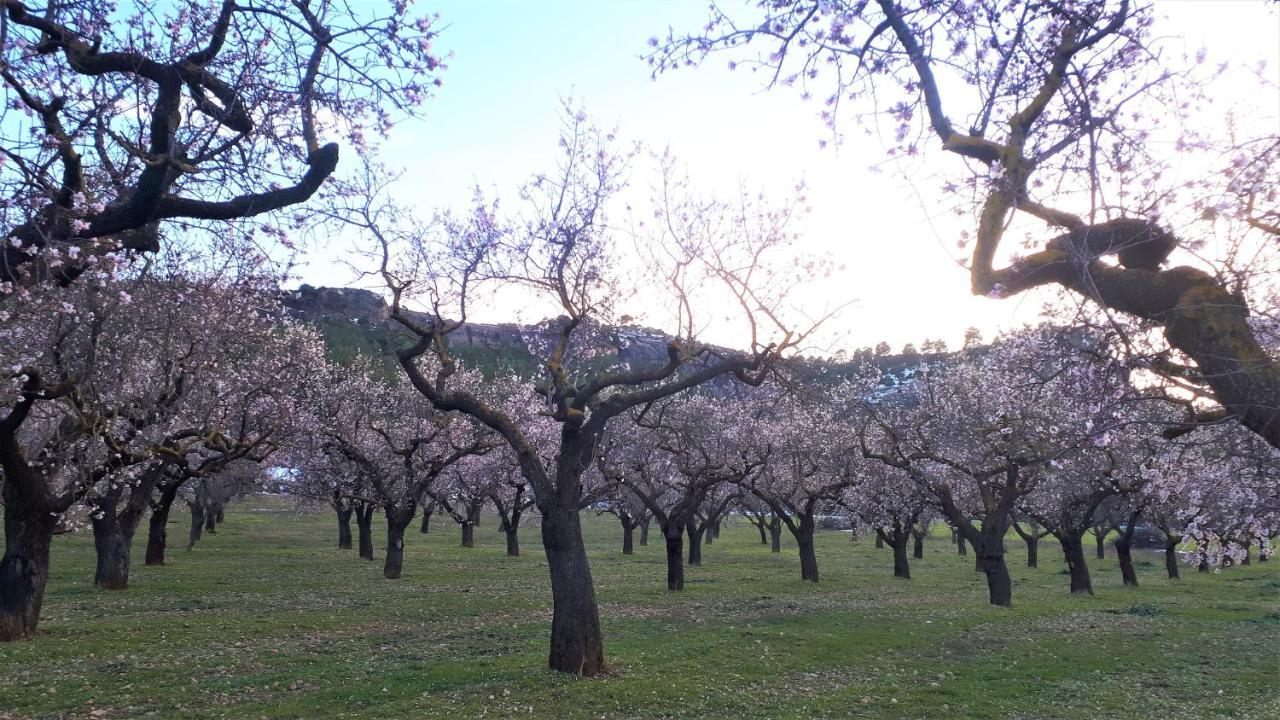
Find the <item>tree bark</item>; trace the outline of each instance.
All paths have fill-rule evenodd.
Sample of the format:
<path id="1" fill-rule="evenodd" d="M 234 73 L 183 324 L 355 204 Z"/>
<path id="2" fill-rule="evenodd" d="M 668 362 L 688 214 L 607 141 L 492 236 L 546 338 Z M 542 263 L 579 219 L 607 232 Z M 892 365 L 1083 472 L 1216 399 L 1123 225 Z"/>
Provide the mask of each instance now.
<path id="1" fill-rule="evenodd" d="M 220 504 L 216 506 L 215 513 L 215 521 L 218 525 L 225 521 L 224 506 Z"/>
<path id="2" fill-rule="evenodd" d="M 518 525 L 504 527 L 506 542 L 507 555 L 510 557 L 518 557 L 520 554 L 520 550 L 518 534 Z"/>
<path id="3" fill-rule="evenodd" d="M 188 503 L 191 515 L 191 526 L 189 536 L 188 551 L 192 550 L 195 544 L 200 540 L 205 520 L 205 510 L 202 502 L 198 501 Z"/>
<path id="4" fill-rule="evenodd" d="M 644 546 L 648 546 L 648 539 L 650 524 L 650 520 L 646 518 L 640 526 L 640 534 L 639 545 Z"/>
<path id="5" fill-rule="evenodd" d="M 1101 532 L 1096 529 L 1092 531 L 1095 539 L 1096 557 L 1099 561 L 1105 559 L 1105 540 L 1107 533 L 1105 530 Z"/>
<path id="6" fill-rule="evenodd" d="M 904 536 L 900 538 L 895 538 L 895 542 L 891 543 L 893 548 L 894 568 L 894 576 L 907 579 L 911 577 L 907 551 L 907 544 L 908 538 Z"/>
<path id="7" fill-rule="evenodd" d="M 372 536 L 372 520 L 375 507 L 370 503 L 361 503 L 356 506 L 355 511 L 358 533 L 358 554 L 361 559 L 374 560 L 374 552 Z"/>
<path id="8" fill-rule="evenodd" d="M 468 548 L 474 548 L 474 527 L 469 520 L 466 520 L 460 524 L 461 534 L 461 547 Z"/>
<path id="9" fill-rule="evenodd" d="M 768 535 L 766 529 L 766 525 L 763 520 L 755 525 L 759 532 L 760 542 L 763 546 L 769 544 Z"/>
<path id="10" fill-rule="evenodd" d="M 1124 585 L 1131 587 L 1138 587 L 1138 582 L 1131 554 L 1131 544 L 1128 538 L 1123 534 L 1114 542 Z"/>
<path id="11" fill-rule="evenodd" d="M 429 534 L 430 530 L 430 519 L 434 511 L 427 506 L 422 506 L 422 515 L 420 527 L 420 534 Z"/>
<path id="12" fill-rule="evenodd" d="M 549 667 L 554 670 L 588 676 L 596 675 L 604 670 L 603 640 L 592 578 L 581 531 L 580 522 L 576 506 L 570 509 L 555 507 L 549 503 L 542 507 L 542 538 L 550 573 L 553 598 L 553 614 L 549 661 Z"/>
<path id="13" fill-rule="evenodd" d="M 1033 537 L 1025 541 L 1027 546 L 1027 559 L 1026 563 L 1028 568 L 1034 568 L 1038 567 L 1038 538 Z"/>
<path id="14" fill-rule="evenodd" d="M 771 553 L 780 553 L 781 547 L 782 520 L 776 515 L 770 520 L 769 528 L 771 539 Z"/>
<path id="15" fill-rule="evenodd" d="M 814 542 L 815 527 L 812 515 L 800 515 L 800 523 L 794 535 L 798 545 L 801 568 L 801 576 L 803 581 L 819 582 L 819 571 Z"/>
<path id="16" fill-rule="evenodd" d="M 216 513 L 220 510 L 217 508 L 210 508 L 205 513 L 205 531 L 211 534 L 216 534 L 216 524 L 217 526 Z"/>
<path id="17" fill-rule="evenodd" d="M 335 510 L 337 516 L 338 528 L 338 549 L 351 549 L 352 545 L 352 536 L 350 524 L 350 520 L 353 510 L 350 508 L 337 507 Z"/>
<path id="18" fill-rule="evenodd" d="M 102 589 L 119 590 L 126 589 L 128 584 L 131 546 L 134 528 L 128 527 L 116 517 L 115 507 L 111 507 L 99 517 L 91 517 L 96 555 L 96 567 L 94 585 Z"/>
<path id="19" fill-rule="evenodd" d="M 149 521 L 147 546 L 144 563 L 149 566 L 165 565 L 165 554 L 167 539 L 167 526 L 171 508 L 180 486 L 176 483 L 165 485 L 157 502 L 153 504 Z"/>
<path id="20" fill-rule="evenodd" d="M 983 542 L 975 545 L 975 554 L 979 557 L 982 569 L 987 579 L 989 594 L 989 604 L 1007 607 L 1012 607 L 1011 586 L 1011 580 L 1004 557 L 1003 537 L 988 537 L 983 537 Z M 959 542 L 965 542 L 962 535 Z"/>
<path id="21" fill-rule="evenodd" d="M 923 559 L 924 555 L 924 533 L 917 534 L 913 532 L 913 549 L 912 556 L 916 559 Z"/>
<path id="22" fill-rule="evenodd" d="M 634 553 L 634 536 L 635 524 L 628 522 L 623 522 L 623 529 L 624 531 L 622 553 L 629 555 Z"/>
<path id="23" fill-rule="evenodd" d="M 1164 553 L 1166 570 L 1169 579 L 1174 580 L 1180 579 L 1180 572 L 1176 549 L 1178 542 L 1172 538 L 1166 539 L 1166 545 Z"/>
<path id="24" fill-rule="evenodd" d="M 683 562 L 683 532 L 679 527 L 675 527 L 673 522 L 663 529 L 663 534 L 665 539 L 667 563 L 667 580 L 668 590 L 675 591 L 683 590 L 684 585 Z"/>
<path id="25" fill-rule="evenodd" d="M 956 533 L 956 539 L 957 551 L 959 556 L 967 556 L 967 549 L 966 540 L 962 534 Z"/>
<path id="26" fill-rule="evenodd" d="M 0 641 L 32 638 L 36 632 L 49 569 L 50 549 L 56 521 L 48 512 L 31 512 L 10 493 L 5 494 L 5 552 L 0 564 Z"/>
<path id="27" fill-rule="evenodd" d="M 689 540 L 688 553 L 688 564 L 692 566 L 701 566 L 701 556 L 702 542 L 705 528 L 699 527 L 696 520 L 690 520 L 686 527 Z"/>
<path id="28" fill-rule="evenodd" d="M 401 577 L 403 562 L 404 540 L 405 531 L 412 520 L 412 511 L 406 512 L 402 509 L 387 509 L 385 514 L 387 523 L 387 547 L 384 562 L 384 577 L 388 579 L 397 579 Z"/>
<path id="29" fill-rule="evenodd" d="M 875 540 L 875 549 L 883 549 L 885 546 L 884 538 L 881 534 L 877 532 Z"/>
<path id="30" fill-rule="evenodd" d="M 1070 576 L 1070 593 L 1075 594 L 1093 594 L 1089 571 L 1085 560 L 1082 541 L 1083 533 L 1068 533 L 1059 536 L 1060 543 L 1063 549 Z"/>

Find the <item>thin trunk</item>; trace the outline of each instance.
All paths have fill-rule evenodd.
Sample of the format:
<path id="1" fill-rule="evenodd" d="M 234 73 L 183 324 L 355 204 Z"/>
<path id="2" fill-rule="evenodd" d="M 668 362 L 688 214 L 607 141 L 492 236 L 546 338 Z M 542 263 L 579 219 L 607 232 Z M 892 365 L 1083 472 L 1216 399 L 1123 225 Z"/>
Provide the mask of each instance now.
<path id="1" fill-rule="evenodd" d="M 216 517 L 217 508 L 209 508 L 205 513 L 205 531 L 211 534 L 217 534 L 216 526 L 217 522 Z"/>
<path id="2" fill-rule="evenodd" d="M 542 506 L 542 537 L 550 574 L 553 598 L 553 618 L 548 666 L 554 670 L 586 676 L 596 675 L 604 670 L 603 641 L 593 583 L 576 508 L 566 509 Z"/>
<path id="3" fill-rule="evenodd" d="M 623 526 L 624 531 L 622 552 L 629 555 L 634 553 L 634 536 L 635 524 L 630 522 L 624 521 Z"/>
<path id="4" fill-rule="evenodd" d="M 358 533 L 358 554 L 361 559 L 374 560 L 374 552 L 372 534 L 372 520 L 375 507 L 371 504 L 361 504 L 356 507 L 355 511 Z"/>
<path id="5" fill-rule="evenodd" d="M 1107 532 L 1105 531 L 1100 532 L 1096 529 L 1092 531 L 1095 539 L 1096 557 L 1099 561 L 1105 559 L 1105 540 Z"/>
<path id="6" fill-rule="evenodd" d="M 799 517 L 799 526 L 793 534 L 797 542 L 801 566 L 801 572 L 802 580 L 814 582 L 819 582 L 819 571 L 814 543 L 815 525 L 812 515 L 803 515 Z"/>
<path id="7" fill-rule="evenodd" d="M 428 506 L 424 506 L 422 516 L 420 527 L 420 534 L 429 534 L 430 528 L 430 521 L 433 511 Z"/>
<path id="8" fill-rule="evenodd" d="M 639 545 L 644 546 L 648 546 L 648 539 L 650 524 L 650 520 L 646 518 L 640 526 L 640 534 Z"/>
<path id="9" fill-rule="evenodd" d="M 1169 579 L 1174 580 L 1180 579 L 1180 572 L 1176 548 L 1178 543 L 1175 539 L 1170 538 L 1166 540 L 1165 554 L 1165 563 L 1167 574 Z"/>
<path id="10" fill-rule="evenodd" d="M 1089 571 L 1085 560 L 1082 541 L 1082 533 L 1068 533 L 1059 536 L 1070 575 L 1070 593 L 1075 594 L 1093 594 Z"/>
<path id="11" fill-rule="evenodd" d="M 762 519 L 756 526 L 759 532 L 760 542 L 763 546 L 769 544 L 769 541 L 765 523 Z"/>
<path id="12" fill-rule="evenodd" d="M 165 554 L 167 539 L 167 527 L 170 511 L 180 485 L 175 483 L 165 486 L 161 493 L 159 501 L 152 506 L 152 511 L 149 521 L 147 546 L 144 563 L 149 566 L 156 566 L 165 564 Z"/>
<path id="13" fill-rule="evenodd" d="M 48 512 L 23 512 L 27 509 L 14 500 L 13 494 L 5 493 L 5 552 L 0 564 L 0 641 L 6 641 L 31 638 L 35 635 L 49 570 L 50 548 L 56 521 Z"/>
<path id="14" fill-rule="evenodd" d="M 875 540 L 875 549 L 883 549 L 885 546 L 884 538 L 878 531 Z"/>
<path id="15" fill-rule="evenodd" d="M 350 521 L 353 510 L 350 508 L 337 507 L 336 511 L 338 526 L 338 548 L 343 549 L 352 549 L 352 537 Z"/>
<path id="16" fill-rule="evenodd" d="M 892 542 L 894 563 L 894 576 L 901 578 L 910 579 L 911 576 L 907 550 L 908 537 L 904 533 L 899 536 L 894 537 Z"/>
<path id="17" fill-rule="evenodd" d="M 667 563 L 667 580 L 668 590 L 675 591 L 683 590 L 684 585 L 683 562 L 683 531 L 674 523 L 669 523 L 667 527 L 663 527 L 663 534 L 665 539 Z"/>
<path id="18" fill-rule="evenodd" d="M 387 546 L 384 563 L 384 577 L 388 579 L 397 579 L 401 577 L 403 562 L 404 540 L 405 531 L 412 520 L 412 511 L 396 510 L 388 509 L 386 513 L 387 527 Z"/>
<path id="19" fill-rule="evenodd" d="M 912 556 L 916 559 L 923 559 L 924 555 L 924 533 L 912 533 L 913 539 L 913 549 Z"/>
<path id="20" fill-rule="evenodd" d="M 520 550 L 518 534 L 519 529 L 518 525 L 508 525 L 504 530 L 506 541 L 507 555 L 510 557 L 518 557 L 520 554 Z"/>
<path id="21" fill-rule="evenodd" d="M 957 550 L 959 556 L 967 556 L 967 549 L 966 540 L 962 534 L 956 533 L 956 540 Z"/>
<path id="22" fill-rule="evenodd" d="M 191 526 L 189 536 L 188 551 L 192 550 L 195 544 L 200 540 L 205 520 L 205 512 L 203 503 L 197 501 L 188 503 L 191 515 Z"/>
<path id="23" fill-rule="evenodd" d="M 696 520 L 689 522 L 686 527 L 689 540 L 688 555 L 688 564 L 692 566 L 701 566 L 701 550 L 703 537 L 705 528 L 699 527 Z"/>
<path id="24" fill-rule="evenodd" d="M 1025 541 L 1027 546 L 1027 567 L 1034 568 L 1038 567 L 1038 538 L 1032 536 Z"/>
<path id="25" fill-rule="evenodd" d="M 771 541 L 771 552 L 780 554 L 781 546 L 782 520 L 776 515 L 772 517 L 769 526 Z"/>
<path id="26" fill-rule="evenodd" d="M 1131 554 L 1131 544 L 1129 538 L 1122 534 L 1114 543 L 1122 575 L 1123 582 L 1124 586 L 1135 587 L 1139 586 Z"/>

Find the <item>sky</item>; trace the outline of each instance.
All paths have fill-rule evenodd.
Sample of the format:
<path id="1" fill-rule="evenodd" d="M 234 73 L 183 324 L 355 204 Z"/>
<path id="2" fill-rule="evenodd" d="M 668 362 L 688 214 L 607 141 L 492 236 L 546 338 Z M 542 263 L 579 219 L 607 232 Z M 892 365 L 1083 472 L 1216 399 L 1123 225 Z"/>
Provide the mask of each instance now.
<path id="1" fill-rule="evenodd" d="M 429 6 L 440 13 L 443 30 L 436 47 L 451 54 L 441 87 L 420 118 L 398 127 L 383 152 L 388 163 L 405 168 L 398 196 L 426 215 L 439 208 L 464 208 L 477 185 L 501 194 L 552 163 L 560 124 L 561 97 L 580 101 L 597 121 L 655 149 L 670 148 L 689 168 L 699 190 L 730 195 L 743 185 L 782 197 L 804 179 L 811 212 L 805 226 L 804 249 L 827 254 L 845 269 L 829 283 L 813 283 L 803 301 L 818 306 L 852 302 L 829 326 L 823 350 L 853 349 L 886 341 L 894 348 L 936 337 L 958 347 L 967 327 L 978 327 L 986 337 L 1034 321 L 1045 298 L 1034 293 L 1003 301 L 972 296 L 955 242 L 960 229 L 973 225 L 973 218 L 943 216 L 921 200 L 919 182 L 870 169 L 885 159 L 880 141 L 848 135 L 841 147 L 819 147 L 831 135 L 818 118 L 819 106 L 785 89 L 765 93 L 760 77 L 727 69 L 728 56 L 715 56 L 703 67 L 652 77 L 641 58 L 649 37 L 698 27 L 706 18 L 702 0 L 440 0 Z M 1162 34 L 1183 38 L 1189 48 L 1207 47 L 1210 61 L 1251 62 L 1265 58 L 1272 73 L 1280 72 L 1280 15 L 1257 0 L 1160 0 Z M 346 264 L 349 240 L 341 239 L 308 254 L 298 272 L 303 283 L 343 286 L 356 281 Z M 510 303 L 472 310 L 475 321 L 529 321 Z M 1280 110 L 1280 97 L 1261 97 L 1271 118 Z M 1229 95 L 1249 91 L 1225 82 L 1220 91 Z"/>

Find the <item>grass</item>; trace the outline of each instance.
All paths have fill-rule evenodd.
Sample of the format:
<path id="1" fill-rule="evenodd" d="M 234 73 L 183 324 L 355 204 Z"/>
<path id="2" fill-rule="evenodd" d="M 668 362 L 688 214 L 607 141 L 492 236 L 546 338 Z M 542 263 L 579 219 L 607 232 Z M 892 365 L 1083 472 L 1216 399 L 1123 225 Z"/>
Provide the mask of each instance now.
<path id="1" fill-rule="evenodd" d="M 166 568 L 134 567 L 130 590 L 109 593 L 92 587 L 93 545 L 88 533 L 58 537 L 39 638 L 0 646 L 0 718 L 340 718 L 465 717 L 600 718 L 738 716 L 757 718 L 1280 718 L 1280 562 L 1259 563 L 1214 574 L 1185 573 L 1181 583 L 1166 580 L 1160 554 L 1137 553 L 1140 588 L 1122 588 L 1115 560 L 1091 561 L 1096 597 L 1070 597 L 1057 550 L 1045 542 L 1039 570 L 1021 567 L 1023 544 L 1009 542 L 1015 607 L 988 607 L 984 578 L 941 537 L 930 539 L 910 581 L 893 579 L 891 552 L 831 531 L 818 537 L 821 584 L 802 584 L 793 546 L 776 556 L 759 544 L 756 530 L 742 521 L 704 551 L 704 567 L 689 569 L 685 593 L 665 592 L 663 550 L 657 542 L 628 557 L 620 554 L 620 530 L 612 517 L 584 517 L 613 675 L 584 681 L 543 670 L 550 614 L 548 580 L 535 526 L 522 531 L 525 556 L 507 559 L 495 518 L 486 518 L 473 549 L 459 548 L 456 529 L 438 520 L 429 536 L 410 533 L 403 579 L 382 579 L 380 559 L 371 563 L 333 547 L 337 533 L 329 513 L 299 514 L 267 499 L 251 498 L 232 507 L 223 526 L 191 552 L 171 548 Z M 176 547 L 186 536 L 177 521 L 169 530 Z"/>

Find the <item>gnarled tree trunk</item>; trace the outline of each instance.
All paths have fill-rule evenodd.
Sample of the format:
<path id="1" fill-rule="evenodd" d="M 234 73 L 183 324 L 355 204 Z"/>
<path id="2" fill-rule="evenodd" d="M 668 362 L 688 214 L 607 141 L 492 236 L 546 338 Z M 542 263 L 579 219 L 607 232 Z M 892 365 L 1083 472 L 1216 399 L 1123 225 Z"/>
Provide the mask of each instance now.
<path id="1" fill-rule="evenodd" d="M 198 500 L 194 501 L 188 501 L 188 505 L 191 513 L 191 525 L 187 550 L 192 550 L 195 544 L 200 540 L 205 521 L 205 509 L 203 503 Z"/>
<path id="2" fill-rule="evenodd" d="M 1066 532 L 1058 536 L 1061 545 L 1064 553 L 1064 558 L 1068 567 L 1070 578 L 1070 593 L 1075 594 L 1093 594 L 1089 571 L 1085 560 L 1082 541 L 1083 537 L 1083 531 L 1077 532 Z"/>
<path id="3" fill-rule="evenodd" d="M 355 509 L 358 533 L 358 554 L 361 559 L 374 560 L 374 553 L 372 535 L 372 520 L 375 507 L 370 503 L 357 503 Z"/>
<path id="4" fill-rule="evenodd" d="M 5 492 L 5 552 L 0 564 L 0 642 L 33 637 L 36 633 L 43 596 L 48 577 L 51 543 L 56 523 L 55 518 L 48 512 L 26 507 L 16 493 Z"/>
<path id="5" fill-rule="evenodd" d="M 554 670 L 590 676 L 604 671 L 603 641 L 593 583 L 576 508 L 560 508 L 547 503 L 542 506 L 542 539 L 550 573 L 553 599 L 553 612 L 549 667 Z"/>
<path id="6" fill-rule="evenodd" d="M 703 536 L 705 531 L 705 527 L 700 527 L 695 518 L 689 521 L 686 527 L 689 540 L 688 553 L 688 564 L 692 566 L 701 566 L 701 552 Z"/>
<path id="7" fill-rule="evenodd" d="M 169 483 L 164 485 L 156 502 L 152 504 L 152 511 L 148 523 L 148 537 L 144 563 L 149 566 L 158 566 L 165 564 L 165 553 L 167 541 L 167 525 L 171 509 L 181 484 L 175 483 Z"/>
<path id="8" fill-rule="evenodd" d="M 770 536 L 771 552 L 776 553 L 780 553 L 781 545 L 782 521 L 778 516 L 774 515 L 770 521 L 769 528 Z"/>
<path id="9" fill-rule="evenodd" d="M 385 515 L 387 523 L 387 546 L 383 574 L 386 579 L 397 579 L 401 577 L 403 562 L 405 532 L 413 517 L 416 507 L 411 505 L 406 508 L 399 508 L 392 506 L 385 507 Z"/>

